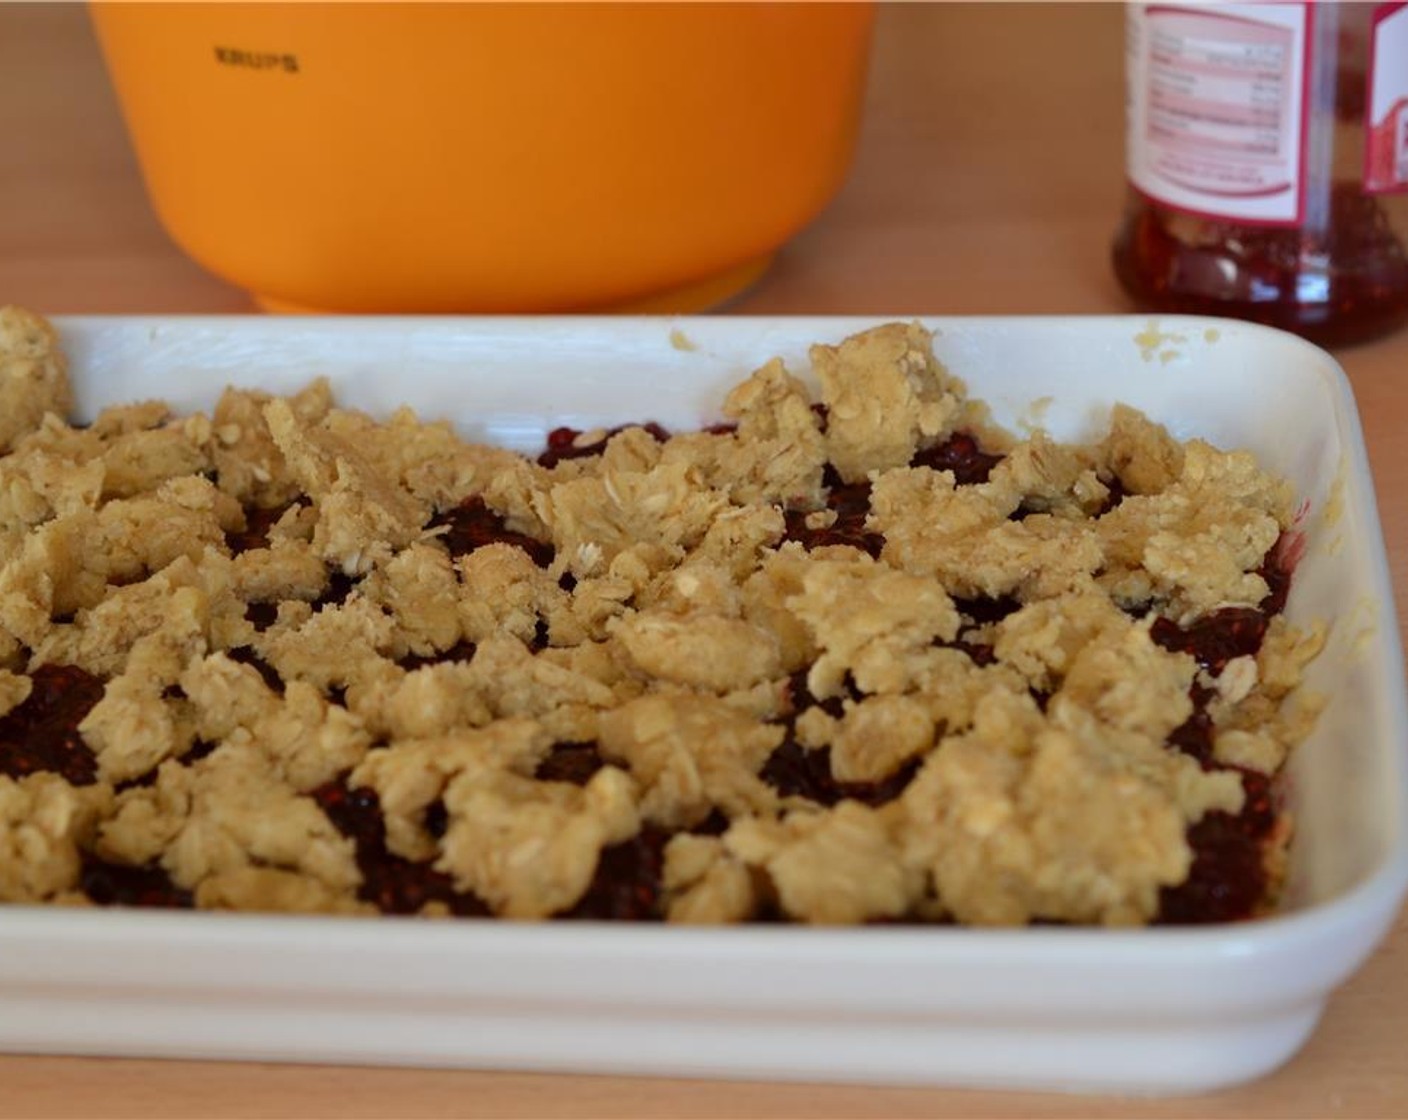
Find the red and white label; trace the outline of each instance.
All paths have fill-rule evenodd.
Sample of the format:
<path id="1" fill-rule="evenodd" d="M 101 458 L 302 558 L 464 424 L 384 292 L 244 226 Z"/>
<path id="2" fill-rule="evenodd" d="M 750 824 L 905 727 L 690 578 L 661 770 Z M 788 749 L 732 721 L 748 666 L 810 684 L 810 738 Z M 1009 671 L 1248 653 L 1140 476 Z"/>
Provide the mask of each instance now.
<path id="1" fill-rule="evenodd" d="M 1127 15 L 1127 168 L 1130 181 L 1142 193 L 1160 203 L 1192 213 L 1262 225 L 1295 226 L 1302 218 L 1309 30 L 1310 14 L 1305 3 L 1218 4 L 1214 7 L 1131 4 Z"/>
<path id="2" fill-rule="evenodd" d="M 1369 194 L 1408 190 L 1408 3 L 1379 4 L 1373 15 L 1367 97 L 1365 189 Z"/>

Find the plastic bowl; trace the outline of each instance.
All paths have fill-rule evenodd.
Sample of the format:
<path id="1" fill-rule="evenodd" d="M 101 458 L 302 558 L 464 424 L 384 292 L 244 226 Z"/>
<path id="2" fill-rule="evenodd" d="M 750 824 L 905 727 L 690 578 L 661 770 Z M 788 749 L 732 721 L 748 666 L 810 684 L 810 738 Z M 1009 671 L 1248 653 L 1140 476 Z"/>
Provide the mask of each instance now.
<path id="1" fill-rule="evenodd" d="M 418 4 L 96 3 L 92 15 L 155 209 L 174 240 L 203 267 L 244 288 L 268 309 L 355 312 L 487 312 L 697 309 L 717 304 L 758 278 L 778 248 L 820 212 L 845 179 L 858 126 L 873 15 L 871 4 Z"/>

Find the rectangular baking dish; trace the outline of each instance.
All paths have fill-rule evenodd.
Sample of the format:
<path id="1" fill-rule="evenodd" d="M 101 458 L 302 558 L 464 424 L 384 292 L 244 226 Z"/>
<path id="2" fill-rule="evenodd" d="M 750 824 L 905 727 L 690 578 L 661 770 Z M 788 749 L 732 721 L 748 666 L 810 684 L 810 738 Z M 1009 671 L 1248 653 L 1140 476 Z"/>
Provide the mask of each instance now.
<path id="1" fill-rule="evenodd" d="M 1387 929 L 1408 885 L 1408 729 L 1401 650 L 1369 468 L 1350 388 L 1334 359 L 1291 335 L 1205 318 L 932 318 L 938 355 L 1010 426 L 1038 420 L 1061 439 L 1095 434 L 1112 401 L 1133 403 L 1184 436 L 1249 448 L 1293 482 L 1304 501 L 1307 544 L 1287 610 L 1294 619 L 1332 619 L 1332 636 L 1308 683 L 1332 698 L 1316 732 L 1290 763 L 1285 790 L 1298 824 L 1284 914 L 1260 922 L 1213 928 L 1144 930 L 892 928 L 837 930 L 784 927 L 712 929 L 464 921 L 364 920 L 11 907 L 0 909 L 0 1049 L 25 1052 L 147 1055 L 1154 1092 L 1196 1091 L 1249 1079 L 1287 1060 L 1311 1033 L 1331 990 L 1363 962 Z M 383 414 L 407 402 L 424 417 L 451 417 L 465 436 L 531 450 L 558 423 L 583 428 L 649 418 L 680 429 L 716 420 L 724 389 L 773 354 L 804 372 L 808 343 L 836 340 L 879 319 L 78 318 L 58 319 L 85 419 L 105 403 L 161 396 L 183 409 L 209 408 L 227 382 L 290 391 L 318 373 L 332 378 L 340 402 Z"/>

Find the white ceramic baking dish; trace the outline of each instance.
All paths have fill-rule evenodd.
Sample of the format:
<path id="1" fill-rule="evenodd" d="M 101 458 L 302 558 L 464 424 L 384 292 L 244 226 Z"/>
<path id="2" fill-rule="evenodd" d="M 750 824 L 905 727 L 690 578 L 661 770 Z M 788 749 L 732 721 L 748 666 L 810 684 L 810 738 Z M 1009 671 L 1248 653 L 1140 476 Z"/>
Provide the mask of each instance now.
<path id="1" fill-rule="evenodd" d="M 1314 736 L 1292 761 L 1286 787 L 1298 823 L 1285 914 L 1265 921 L 1216 928 L 1119 931 L 1046 928 L 1029 930 L 748 928 L 713 930 L 574 924 L 332 919 L 23 908 L 0 909 L 0 1048 L 12 1051 L 183 1056 L 1169 1092 L 1203 1089 L 1253 1077 L 1288 1059 L 1312 1031 L 1328 994 L 1366 958 L 1387 928 L 1408 884 L 1408 727 L 1400 646 L 1369 469 L 1349 385 L 1330 356 L 1286 334 L 1207 319 L 933 319 L 939 355 L 1010 425 L 1036 416 L 1061 438 L 1094 432 L 1110 402 L 1128 400 L 1186 435 L 1253 449 L 1306 498 L 1308 544 L 1288 608 L 1291 617 L 1333 619 L 1333 636 L 1310 681 L 1333 698 Z M 463 319 L 73 318 L 60 320 L 85 416 L 105 402 L 162 396 L 185 408 L 208 407 L 228 381 L 287 391 L 316 373 L 331 376 L 341 400 L 382 414 L 401 403 L 455 420 L 465 435 L 532 449 L 548 427 L 652 419 L 680 427 L 714 420 L 724 387 L 775 353 L 802 370 L 808 342 L 839 339 L 875 319 Z"/>

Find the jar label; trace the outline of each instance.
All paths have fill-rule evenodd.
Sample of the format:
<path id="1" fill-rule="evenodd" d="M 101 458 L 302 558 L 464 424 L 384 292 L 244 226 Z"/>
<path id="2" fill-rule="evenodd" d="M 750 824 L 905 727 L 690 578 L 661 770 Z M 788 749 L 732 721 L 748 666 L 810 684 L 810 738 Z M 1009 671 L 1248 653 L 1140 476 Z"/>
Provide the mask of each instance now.
<path id="1" fill-rule="evenodd" d="M 1269 226 L 1298 226 L 1303 210 L 1310 7 L 1303 3 L 1221 3 L 1213 7 L 1130 4 L 1126 23 L 1127 171 L 1133 187 L 1160 204 L 1195 214 Z"/>
<path id="2" fill-rule="evenodd" d="M 1408 190 L 1408 2 L 1380 4 L 1373 15 L 1366 107 L 1366 142 L 1365 189 L 1369 194 Z"/>

